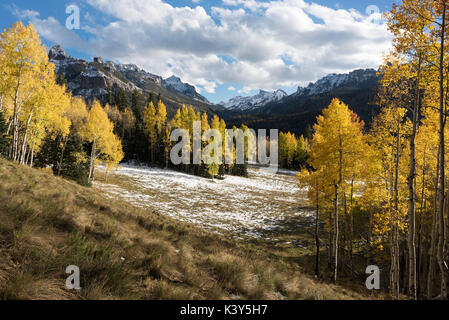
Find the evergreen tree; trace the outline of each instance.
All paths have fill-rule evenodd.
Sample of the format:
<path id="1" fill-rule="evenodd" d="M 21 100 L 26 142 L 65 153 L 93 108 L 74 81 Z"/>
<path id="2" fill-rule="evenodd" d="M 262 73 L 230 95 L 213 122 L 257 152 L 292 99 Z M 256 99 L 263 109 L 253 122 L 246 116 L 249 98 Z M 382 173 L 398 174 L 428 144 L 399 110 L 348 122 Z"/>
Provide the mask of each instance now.
<path id="1" fill-rule="evenodd" d="M 313 135 L 313 130 L 310 124 L 307 124 L 304 130 L 304 137 L 309 140 L 312 139 Z"/>
<path id="2" fill-rule="evenodd" d="M 35 159 L 34 163 L 35 167 L 42 168 L 50 166 L 55 175 L 59 175 L 65 178 L 73 180 L 78 183 L 85 186 L 89 186 L 89 165 L 82 138 L 76 133 L 76 132 L 72 132 L 67 140 L 63 143 L 61 143 L 61 138 L 57 139 L 53 139 L 49 134 L 45 139 L 43 144 Z M 65 156 L 61 157 L 61 156 L 63 151 Z"/>
<path id="3" fill-rule="evenodd" d="M 116 91 L 115 104 L 119 109 L 121 111 L 123 111 L 128 105 L 128 101 L 126 95 L 126 94 L 123 88 L 120 88 Z"/>
<path id="4" fill-rule="evenodd" d="M 112 106 L 113 105 L 115 105 L 115 99 L 114 95 L 113 90 L 109 85 L 107 88 L 108 95 L 107 93 L 107 103 Z"/>
<path id="5" fill-rule="evenodd" d="M 57 174 L 58 160 L 60 159 L 61 151 L 59 147 L 61 141 L 61 137 L 54 139 L 49 135 L 47 135 L 44 140 L 40 150 L 39 150 L 34 161 L 34 167 L 40 168 L 51 167 L 55 175 Z"/>
<path id="6" fill-rule="evenodd" d="M 133 110 L 137 110 L 141 104 L 140 102 L 141 98 L 141 97 L 140 93 L 136 90 L 135 89 L 132 93 L 131 100 L 131 107 Z"/>
<path id="7" fill-rule="evenodd" d="M 152 92 L 151 92 L 148 98 L 147 105 L 151 102 L 153 102 L 153 104 L 157 103 L 157 101 L 155 99 L 155 94 Z"/>
<path id="8" fill-rule="evenodd" d="M 83 145 L 83 141 L 79 135 L 75 134 L 70 137 L 67 143 L 65 149 L 65 155 L 62 162 L 60 170 L 60 175 L 65 178 L 73 180 L 82 185 L 87 186 L 89 185 L 89 165 L 86 153 L 85 153 Z"/>
<path id="9" fill-rule="evenodd" d="M 56 81 L 56 83 L 59 85 L 68 87 L 67 86 L 67 81 L 62 71 L 61 71 L 57 74 Z"/>

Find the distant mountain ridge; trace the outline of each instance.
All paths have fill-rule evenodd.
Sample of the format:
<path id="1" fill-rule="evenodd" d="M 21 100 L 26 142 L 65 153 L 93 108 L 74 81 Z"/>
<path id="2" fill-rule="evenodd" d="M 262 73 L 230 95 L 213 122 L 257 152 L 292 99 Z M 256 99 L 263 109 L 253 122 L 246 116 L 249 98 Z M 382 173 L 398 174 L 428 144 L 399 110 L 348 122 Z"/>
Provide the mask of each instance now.
<path id="1" fill-rule="evenodd" d="M 377 71 L 373 69 L 360 69 L 344 74 L 335 74 L 335 73 L 327 75 L 314 83 L 311 82 L 307 87 L 298 87 L 298 90 L 292 95 L 299 96 L 309 96 L 323 93 L 331 91 L 337 88 L 344 87 L 360 87 L 374 79 L 377 80 Z"/>
<path id="2" fill-rule="evenodd" d="M 377 82 L 377 71 L 373 69 L 360 69 L 344 74 L 329 74 L 313 83 L 312 81 L 307 87 L 298 87 L 297 91 L 288 96 L 283 90 L 279 89 L 271 93 L 266 91 L 260 90 L 258 94 L 244 97 L 240 96 L 235 97 L 226 102 L 221 102 L 220 105 L 224 106 L 226 109 L 241 113 L 277 113 L 275 106 L 280 106 L 291 101 L 295 101 L 333 91 L 339 88 L 357 88 L 370 87 Z"/>
<path id="3" fill-rule="evenodd" d="M 262 106 L 248 110 L 233 110 L 239 113 L 230 119 L 229 124 L 238 126 L 243 123 L 254 129 L 270 128 L 285 131 L 291 131 L 298 134 L 303 134 L 307 127 L 311 127 L 315 122 L 317 117 L 329 104 L 333 98 L 338 98 L 348 105 L 351 110 L 358 114 L 363 121 L 369 125 L 374 115 L 379 111 L 379 107 L 375 103 L 375 99 L 379 77 L 375 69 L 360 69 L 344 74 L 330 74 L 315 82 L 310 84 L 306 87 L 298 87 L 297 91 L 290 95 L 288 95 L 277 101 L 272 101 Z"/>
<path id="4" fill-rule="evenodd" d="M 175 76 L 172 76 L 164 80 L 162 80 L 162 86 L 167 89 L 172 91 L 179 92 L 183 94 L 196 100 L 202 101 L 204 102 L 210 102 L 203 96 L 196 92 L 196 91 L 195 87 L 187 83 L 182 82 L 180 78 Z"/>
<path id="5" fill-rule="evenodd" d="M 287 95 L 283 90 L 279 89 L 273 92 L 269 92 L 262 90 L 259 91 L 259 93 L 253 96 L 239 96 L 232 98 L 227 102 L 224 102 L 218 103 L 223 106 L 229 110 L 240 111 L 251 111 L 257 109 L 266 105 L 269 103 L 279 101 L 283 98 L 287 96 Z"/>
<path id="6" fill-rule="evenodd" d="M 152 93 L 157 94 L 161 93 L 170 114 L 174 113 L 176 109 L 180 107 L 184 104 L 192 105 L 196 110 L 220 114 L 224 111 L 224 108 L 211 103 L 204 97 L 197 92 L 194 86 L 182 82 L 180 78 L 173 76 L 166 79 L 146 71 L 133 64 L 122 64 L 109 61 L 105 61 L 100 57 L 94 57 L 93 61 L 89 62 L 82 59 L 77 59 L 68 54 L 59 44 L 51 48 L 48 54 L 49 60 L 55 64 L 57 73 L 62 73 L 67 81 L 68 88 L 72 92 L 74 96 L 81 96 L 87 99 L 95 98 L 105 102 L 110 90 L 116 91 L 122 88 L 128 95 L 135 90 L 144 96 L 148 96 Z"/>

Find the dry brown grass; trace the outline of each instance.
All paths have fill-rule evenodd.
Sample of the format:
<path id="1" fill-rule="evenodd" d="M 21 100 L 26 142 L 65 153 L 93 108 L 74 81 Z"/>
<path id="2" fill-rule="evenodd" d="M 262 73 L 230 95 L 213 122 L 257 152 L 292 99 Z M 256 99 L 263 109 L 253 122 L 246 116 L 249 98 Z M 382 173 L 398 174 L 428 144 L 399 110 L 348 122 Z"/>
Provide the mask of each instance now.
<path id="1" fill-rule="evenodd" d="M 274 257 L 263 250 L 205 231 L 200 228 L 173 220 L 157 212 L 136 208 L 124 202 L 104 198 L 99 192 L 53 176 L 47 172 L 28 168 L 0 159 L 0 299 L 236 299 L 349 299 L 366 297 L 340 287 L 317 282 L 298 271 L 298 266 L 278 256 Z M 65 267 L 72 264 L 80 266 L 82 291 L 76 292 L 65 290 Z"/>

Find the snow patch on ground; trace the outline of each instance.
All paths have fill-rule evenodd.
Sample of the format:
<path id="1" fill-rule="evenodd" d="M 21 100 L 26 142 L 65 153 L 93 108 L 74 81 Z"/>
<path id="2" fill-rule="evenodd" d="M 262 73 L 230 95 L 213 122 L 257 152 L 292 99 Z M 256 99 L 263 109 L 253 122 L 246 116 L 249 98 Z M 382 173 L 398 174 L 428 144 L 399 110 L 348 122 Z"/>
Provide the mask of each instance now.
<path id="1" fill-rule="evenodd" d="M 266 232 L 277 227 L 281 221 L 299 215 L 306 217 L 313 214 L 305 210 L 299 208 L 298 200 L 304 201 L 304 191 L 299 188 L 294 173 L 271 175 L 261 170 L 249 169 L 250 178 L 228 176 L 223 180 L 213 180 L 186 174 L 172 170 L 131 165 L 124 165 L 114 173 L 116 178 L 123 179 L 124 183 L 119 185 L 99 182 L 95 182 L 94 186 L 104 191 L 106 196 L 122 199 L 134 205 L 149 209 L 153 209 L 161 213 L 183 221 L 198 224 L 208 229 L 213 229 L 217 228 L 230 231 L 239 236 L 265 237 Z"/>

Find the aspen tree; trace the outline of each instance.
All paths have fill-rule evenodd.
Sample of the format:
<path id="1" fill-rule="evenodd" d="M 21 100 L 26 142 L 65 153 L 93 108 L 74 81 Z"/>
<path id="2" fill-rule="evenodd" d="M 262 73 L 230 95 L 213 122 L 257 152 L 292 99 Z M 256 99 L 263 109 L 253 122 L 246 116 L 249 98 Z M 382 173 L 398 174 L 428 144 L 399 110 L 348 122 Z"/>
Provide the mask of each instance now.
<path id="1" fill-rule="evenodd" d="M 10 152 L 10 157 L 16 161 L 20 161 L 21 153 L 24 147 L 20 145 L 20 134 L 22 109 L 25 104 L 31 104 L 33 99 L 36 100 L 36 94 L 38 94 L 42 86 L 42 80 L 48 77 L 52 64 L 48 63 L 48 58 L 45 47 L 41 43 L 39 37 L 32 24 L 25 26 L 21 22 L 17 22 L 9 29 L 3 32 L 0 37 L 0 46 L 2 65 L 2 91 L 1 96 L 10 101 L 9 114 L 11 114 L 10 125 L 13 137 Z"/>
<path id="2" fill-rule="evenodd" d="M 145 127 L 147 131 L 149 142 L 151 162 L 154 163 L 155 161 L 155 150 L 157 141 L 156 120 L 156 110 L 152 101 L 151 100 L 147 107 L 144 111 L 144 119 Z"/>
<path id="3" fill-rule="evenodd" d="M 79 98 L 71 98 L 69 107 L 66 113 L 66 117 L 68 118 L 71 123 L 70 131 L 65 138 L 62 139 L 62 148 L 60 158 L 58 164 L 57 174 L 59 175 L 61 174 L 62 164 L 64 159 L 65 151 L 67 145 L 70 139 L 75 135 L 79 135 L 86 122 L 88 114 L 87 107 L 85 102 L 82 98 L 78 97 Z M 84 155 L 81 156 L 84 157 Z"/>
<path id="4" fill-rule="evenodd" d="M 413 103 L 407 106 L 411 113 L 412 123 L 412 130 L 409 139 L 409 164 L 408 185 L 409 192 L 408 215 L 408 243 L 409 271 L 408 269 L 409 280 L 408 287 L 409 295 L 417 300 L 416 249 L 416 242 L 415 238 L 416 234 L 416 192 L 415 188 L 416 168 L 416 145 L 415 141 L 418 130 L 418 123 L 421 110 L 421 91 L 423 88 L 423 76 L 425 65 L 428 60 L 427 56 L 431 51 L 429 49 L 431 45 L 429 30 L 432 26 L 429 12 L 431 8 L 429 1 L 415 0 L 405 0 L 399 5 L 394 5 L 392 11 L 387 15 L 388 19 L 388 28 L 392 32 L 394 37 L 393 44 L 393 54 L 404 57 L 408 63 L 410 73 L 408 77 L 413 79 L 412 89 L 413 91 Z"/>
<path id="5" fill-rule="evenodd" d="M 370 140 L 373 146 L 376 150 L 377 158 L 383 169 L 374 171 L 372 176 L 367 176 L 367 189 L 365 193 L 371 198 L 371 206 L 375 209 L 373 222 L 374 226 L 374 233 L 377 235 L 389 234 L 390 256 L 390 292 L 393 297 L 398 297 L 399 293 L 399 279 L 400 273 L 399 257 L 400 253 L 399 248 L 400 233 L 405 230 L 405 209 L 406 204 L 404 196 L 405 192 L 404 187 L 406 178 L 400 166 L 405 160 L 403 155 L 409 127 L 405 119 L 406 109 L 404 108 L 390 106 L 382 109 L 380 114 L 374 119 L 372 129 L 370 133 Z"/>
<path id="6" fill-rule="evenodd" d="M 113 125 L 106 113 L 98 101 L 94 101 L 93 105 L 88 114 L 86 124 L 82 132 L 83 137 L 88 141 L 92 143 L 92 147 L 90 161 L 89 182 L 93 181 L 95 167 L 98 163 L 99 159 L 103 160 L 108 168 L 116 166 L 123 158 L 123 154 L 121 142 L 113 133 Z"/>
<path id="7" fill-rule="evenodd" d="M 333 216 L 333 235 L 332 244 L 333 248 L 332 253 L 333 281 L 337 282 L 338 255 L 339 241 L 339 201 L 341 198 L 340 189 L 352 175 L 353 166 L 360 158 L 364 146 L 360 124 L 356 123 L 347 105 L 337 99 L 333 99 L 328 108 L 324 109 L 322 115 L 318 116 L 317 123 L 314 127 L 315 132 L 311 144 L 310 157 L 309 162 L 312 167 L 318 170 L 322 170 L 328 181 L 334 186 L 334 194 L 333 201 L 334 205 Z"/>
<path id="8" fill-rule="evenodd" d="M 315 274 L 318 279 L 320 276 L 320 248 L 319 229 L 320 217 L 321 213 L 320 210 L 322 210 L 324 206 L 323 204 L 325 200 L 325 192 L 324 194 L 326 180 L 324 176 L 323 171 L 314 171 L 310 172 L 307 170 L 302 170 L 297 176 L 299 180 L 299 186 L 302 188 L 306 187 L 308 192 L 308 198 L 310 203 L 312 204 L 316 211 L 315 214 L 315 244 L 316 248 L 315 259 Z"/>

